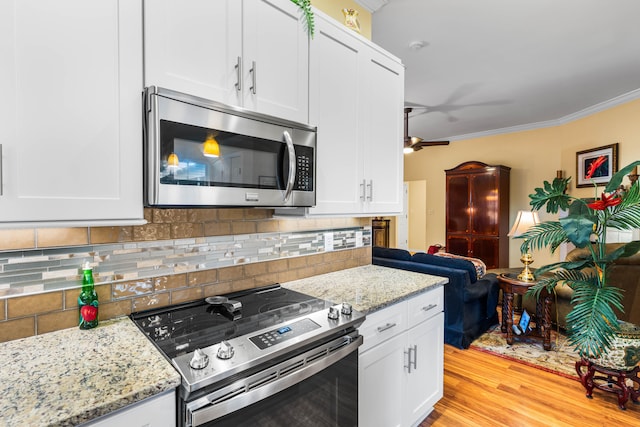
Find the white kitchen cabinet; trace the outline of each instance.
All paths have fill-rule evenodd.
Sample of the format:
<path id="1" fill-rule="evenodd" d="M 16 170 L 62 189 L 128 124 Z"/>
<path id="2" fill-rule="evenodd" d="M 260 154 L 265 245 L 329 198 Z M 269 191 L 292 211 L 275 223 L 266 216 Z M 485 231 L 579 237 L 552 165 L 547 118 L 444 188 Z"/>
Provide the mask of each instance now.
<path id="1" fill-rule="evenodd" d="M 167 392 L 157 395 L 126 407 L 120 410 L 97 419 L 82 425 L 84 427 L 175 427 L 176 423 L 176 400 L 175 391 L 172 390 Z"/>
<path id="2" fill-rule="evenodd" d="M 145 54 L 145 86 L 154 85 L 287 119 L 308 123 L 309 39 L 298 7 L 289 0 L 146 0 L 144 14 Z"/>
<path id="3" fill-rule="evenodd" d="M 443 396 L 443 347 L 444 337 L 443 288 L 439 287 L 406 301 L 394 305 L 369 315 L 360 329 L 365 341 L 360 349 L 359 360 L 359 425 L 370 427 L 398 427 L 418 425 L 432 410 L 434 404 Z"/>
<path id="4" fill-rule="evenodd" d="M 1 164 L 0 226 L 8 227 L 71 224 L 93 224 L 97 225 L 143 223 L 142 186 L 142 9 L 141 1 L 121 0 L 100 0 L 89 2 L 81 0 L 5 0 L 0 3 L 0 85 Z"/>
<path id="5" fill-rule="evenodd" d="M 402 126 L 404 94 L 404 67 L 397 59 L 321 12 L 316 11 L 316 33 L 310 48 L 310 124 L 318 126 L 317 143 L 317 204 L 307 212 L 311 215 L 349 215 L 364 216 L 400 213 L 402 209 L 403 158 L 402 149 L 403 130 Z"/>

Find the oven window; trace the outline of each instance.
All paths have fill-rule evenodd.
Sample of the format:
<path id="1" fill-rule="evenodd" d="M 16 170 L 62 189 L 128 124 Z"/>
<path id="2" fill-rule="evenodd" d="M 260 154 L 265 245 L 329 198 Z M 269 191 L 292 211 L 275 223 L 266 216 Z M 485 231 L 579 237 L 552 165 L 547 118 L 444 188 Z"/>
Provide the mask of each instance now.
<path id="1" fill-rule="evenodd" d="M 264 139 L 190 125 L 161 120 L 160 179 L 161 184 L 252 188 L 283 189 L 282 170 L 288 160 L 286 146 L 283 142 Z"/>
<path id="2" fill-rule="evenodd" d="M 290 426 L 303 427 L 357 427 L 358 402 L 358 352 L 355 351 L 331 366 L 305 380 L 261 401 L 206 424 L 204 426 L 229 427 L 247 426 L 276 427 Z"/>

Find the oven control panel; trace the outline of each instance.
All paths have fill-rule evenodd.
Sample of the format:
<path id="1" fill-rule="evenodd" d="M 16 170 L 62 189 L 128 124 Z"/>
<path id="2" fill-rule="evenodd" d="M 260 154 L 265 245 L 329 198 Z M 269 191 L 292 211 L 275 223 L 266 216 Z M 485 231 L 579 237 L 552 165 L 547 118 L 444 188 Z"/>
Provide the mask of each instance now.
<path id="1" fill-rule="evenodd" d="M 248 338 L 260 349 L 266 349 L 272 346 L 296 337 L 320 327 L 321 326 L 309 319 L 303 319 L 292 323 Z"/>

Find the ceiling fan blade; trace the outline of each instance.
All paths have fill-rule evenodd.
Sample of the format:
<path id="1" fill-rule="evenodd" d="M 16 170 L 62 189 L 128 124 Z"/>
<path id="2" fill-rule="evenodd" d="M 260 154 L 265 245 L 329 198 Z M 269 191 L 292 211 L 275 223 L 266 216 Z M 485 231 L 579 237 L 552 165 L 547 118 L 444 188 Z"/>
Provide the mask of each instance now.
<path id="1" fill-rule="evenodd" d="M 405 149 L 408 148 L 413 149 L 413 151 L 420 151 L 423 147 L 428 146 L 449 145 L 449 141 L 423 141 L 423 139 L 418 137 L 413 137 L 408 135 L 408 122 L 409 114 L 413 109 L 410 107 L 404 107 L 404 145 Z"/>
<path id="2" fill-rule="evenodd" d="M 450 144 L 450 141 L 422 141 L 415 145 L 419 145 L 423 147 L 426 146 L 445 146 Z"/>

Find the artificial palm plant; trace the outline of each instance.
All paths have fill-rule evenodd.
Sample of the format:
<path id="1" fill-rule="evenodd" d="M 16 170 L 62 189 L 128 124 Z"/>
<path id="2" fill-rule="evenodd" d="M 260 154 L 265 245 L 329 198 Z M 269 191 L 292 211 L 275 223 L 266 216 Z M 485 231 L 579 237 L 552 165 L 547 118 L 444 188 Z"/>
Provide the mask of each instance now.
<path id="1" fill-rule="evenodd" d="M 535 193 L 530 195 L 532 210 L 539 210 L 546 205 L 546 212 L 556 214 L 560 208 L 568 212 L 567 216 L 556 221 L 547 221 L 533 227 L 521 237 L 525 239 L 521 249 L 549 247 L 553 253 L 562 243 L 571 243 L 579 248 L 589 248 L 590 257 L 584 260 L 553 263 L 537 269 L 535 273 L 538 282 L 528 291 L 539 298 L 543 288 L 552 293 L 559 282 L 573 288 L 572 309 L 567 316 L 567 331 L 569 341 L 583 358 L 598 358 L 609 349 L 619 325 L 614 309 L 622 310 L 622 290 L 608 281 L 608 270 L 616 259 L 633 255 L 640 250 L 640 241 L 633 241 L 608 254 L 606 252 L 606 229 L 628 230 L 640 228 L 640 186 L 636 180 L 626 191 L 619 189 L 625 175 L 629 174 L 640 161 L 635 161 L 614 174 L 600 195 L 595 183 L 596 200 L 590 203 L 566 194 L 567 185 L 571 178 L 556 178 L 550 183 L 545 180 L 543 188 L 536 188 Z M 592 162 L 586 175 L 589 180 L 606 159 L 602 157 Z"/>

